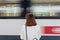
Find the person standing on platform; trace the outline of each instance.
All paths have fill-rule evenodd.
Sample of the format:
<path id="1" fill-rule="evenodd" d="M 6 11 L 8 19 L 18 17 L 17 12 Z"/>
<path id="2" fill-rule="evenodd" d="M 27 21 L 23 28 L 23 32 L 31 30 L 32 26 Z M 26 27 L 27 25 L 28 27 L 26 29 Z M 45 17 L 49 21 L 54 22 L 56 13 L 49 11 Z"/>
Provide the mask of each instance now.
<path id="1" fill-rule="evenodd" d="M 34 14 L 29 13 L 25 15 L 27 16 L 25 17 L 26 19 L 26 24 L 25 25 L 21 27 L 21 39 L 26 40 L 39 40 L 41 37 L 41 31 L 40 26 L 36 23 L 35 18 L 33 15 Z"/>

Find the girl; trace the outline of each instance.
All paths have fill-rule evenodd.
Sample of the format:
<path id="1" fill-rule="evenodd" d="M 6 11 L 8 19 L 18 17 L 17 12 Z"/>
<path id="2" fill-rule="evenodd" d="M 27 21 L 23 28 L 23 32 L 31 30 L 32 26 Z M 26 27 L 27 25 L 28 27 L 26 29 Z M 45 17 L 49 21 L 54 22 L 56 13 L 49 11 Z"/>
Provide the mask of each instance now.
<path id="1" fill-rule="evenodd" d="M 21 29 L 21 35 L 22 33 L 21 37 L 22 39 L 27 40 L 39 40 L 41 36 L 40 26 L 38 25 L 37 24 L 33 15 L 34 14 L 27 14 L 25 18 L 26 18 L 26 22 L 25 27 L 24 25 Z"/>

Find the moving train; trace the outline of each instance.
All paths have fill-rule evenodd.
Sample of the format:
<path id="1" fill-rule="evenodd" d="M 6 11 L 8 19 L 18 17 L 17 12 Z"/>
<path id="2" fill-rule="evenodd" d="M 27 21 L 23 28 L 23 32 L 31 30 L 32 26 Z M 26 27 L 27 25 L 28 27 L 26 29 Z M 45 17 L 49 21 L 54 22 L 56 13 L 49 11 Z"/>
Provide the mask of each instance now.
<path id="1" fill-rule="evenodd" d="M 57 28 L 57 26 L 59 26 L 58 28 L 60 28 L 60 0 L 30 0 L 28 1 L 28 0 L 25 1 L 25 0 L 22 1 L 22 0 L 0 0 L 0 40 L 21 40 L 20 36 L 21 34 L 20 34 L 20 30 L 21 28 L 20 27 L 22 27 L 23 25 L 25 25 L 25 21 L 26 19 L 24 19 L 25 15 L 27 14 L 27 10 L 30 11 L 36 17 L 37 24 L 43 29 L 41 29 L 42 30 L 42 34 L 41 33 L 42 36 L 40 40 L 59 40 L 60 39 L 60 31 L 59 30 L 57 30 L 59 32 L 55 34 L 51 34 L 51 33 L 50 34 L 46 34 L 46 33 L 45 34 L 43 28 L 45 28 L 46 26 L 51 27 L 51 26 Z M 25 3 L 27 2 L 28 5 L 24 4 Z M 31 2 L 28 4 L 28 2 Z M 24 5 L 26 5 L 25 7 Z M 21 3 L 21 2 L 23 2 Z M 20 1 L 21 1 L 21 2 Z M 30 5 L 30 6 L 29 6 Z M 23 7 L 22 7 L 23 6 Z"/>

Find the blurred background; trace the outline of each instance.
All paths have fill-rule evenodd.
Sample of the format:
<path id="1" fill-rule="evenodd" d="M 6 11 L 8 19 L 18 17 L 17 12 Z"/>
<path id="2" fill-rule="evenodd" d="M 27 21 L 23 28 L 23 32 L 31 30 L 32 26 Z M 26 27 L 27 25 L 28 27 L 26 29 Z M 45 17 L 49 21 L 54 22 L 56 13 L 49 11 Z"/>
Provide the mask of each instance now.
<path id="1" fill-rule="evenodd" d="M 38 19 L 43 19 L 50 18 L 48 19 L 56 18 L 60 18 L 60 0 L 0 0 L 0 18 L 3 19 L 24 19 L 24 18 L 27 13 L 31 13 Z"/>
<path id="2" fill-rule="evenodd" d="M 20 30 L 23 25 L 25 25 L 26 20 L 25 20 L 25 16 L 27 13 L 32 13 L 35 17 L 36 18 L 36 21 L 38 25 L 41 27 L 42 33 L 41 35 L 42 35 L 42 37 L 41 40 L 48 40 L 49 39 L 49 40 L 60 40 L 60 30 L 58 30 L 59 34 L 58 33 L 53 35 L 53 34 L 43 34 L 44 30 L 43 29 L 45 26 L 48 26 L 51 27 L 51 26 L 56 27 L 59 26 L 60 29 L 60 0 L 0 0 L 0 38 L 1 40 L 3 39 L 3 40 L 7 40 L 7 37 L 4 36 L 8 36 L 8 35 L 11 36 L 12 35 L 13 36 L 14 35 L 14 36 L 19 36 L 19 39 L 20 39 L 20 35 L 22 35 L 20 34 Z M 3 35 L 3 38 L 1 39 L 2 36 L 1 35 Z M 51 36 L 53 36 L 51 37 Z M 57 36 L 59 36 L 57 37 Z M 4 39 L 4 38 L 6 38 Z M 11 38 L 10 38 L 11 39 Z M 18 38 L 17 39 L 18 39 Z M 15 39 L 14 40 L 15 40 Z"/>

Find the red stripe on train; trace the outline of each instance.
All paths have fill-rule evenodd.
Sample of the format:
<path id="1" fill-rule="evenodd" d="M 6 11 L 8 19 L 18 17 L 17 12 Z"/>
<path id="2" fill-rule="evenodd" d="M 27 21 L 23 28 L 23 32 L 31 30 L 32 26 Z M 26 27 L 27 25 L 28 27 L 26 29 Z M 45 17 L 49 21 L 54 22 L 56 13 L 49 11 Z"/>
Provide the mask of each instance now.
<path id="1" fill-rule="evenodd" d="M 44 26 L 43 28 L 44 34 L 60 34 L 60 26 Z"/>

